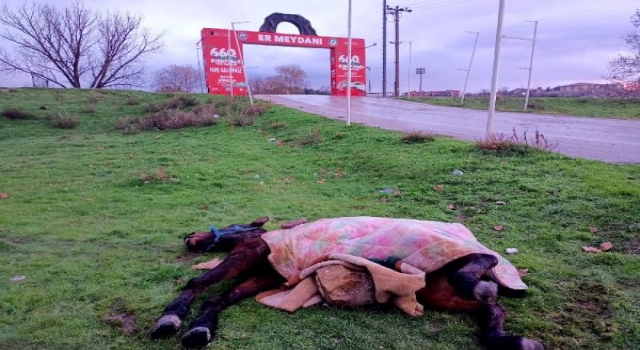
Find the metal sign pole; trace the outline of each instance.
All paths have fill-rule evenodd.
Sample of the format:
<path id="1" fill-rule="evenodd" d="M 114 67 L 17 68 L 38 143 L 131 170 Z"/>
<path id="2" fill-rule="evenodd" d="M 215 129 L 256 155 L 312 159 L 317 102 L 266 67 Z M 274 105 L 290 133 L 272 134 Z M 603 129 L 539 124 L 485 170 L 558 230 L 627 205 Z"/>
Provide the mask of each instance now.
<path id="1" fill-rule="evenodd" d="M 347 125 L 349 126 L 351 122 L 351 100 L 352 78 L 352 39 L 351 35 L 352 17 L 352 0 L 349 0 L 348 11 L 348 56 L 347 60 L 348 64 L 347 79 Z"/>

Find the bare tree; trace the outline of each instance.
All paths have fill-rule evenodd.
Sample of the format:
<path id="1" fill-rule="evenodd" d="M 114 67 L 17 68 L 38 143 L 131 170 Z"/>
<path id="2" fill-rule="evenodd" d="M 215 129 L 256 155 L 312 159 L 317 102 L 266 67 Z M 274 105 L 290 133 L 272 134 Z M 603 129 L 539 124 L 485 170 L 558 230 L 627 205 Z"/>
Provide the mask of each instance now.
<path id="1" fill-rule="evenodd" d="M 4 27 L 0 37 L 14 46 L 13 55 L 6 49 L 6 45 L 0 48 L 0 71 L 28 73 L 37 78 L 44 79 L 58 86 L 79 88 L 84 87 L 98 88 L 141 85 L 144 71 L 143 58 L 162 49 L 161 34 L 157 35 L 142 27 L 143 18 L 137 15 L 114 13 L 102 14 L 86 8 L 81 1 L 77 1 L 68 7 L 60 8 L 47 4 L 28 3 L 16 8 L 9 8 L 5 3 L 0 11 L 0 22 Z"/>
<path id="2" fill-rule="evenodd" d="M 260 76 L 256 76 L 249 79 L 250 86 L 253 93 L 258 94 L 264 94 L 269 93 L 266 88 L 266 82 L 264 78 Z"/>
<path id="3" fill-rule="evenodd" d="M 202 76 L 198 70 L 190 66 L 184 65 L 171 65 L 159 70 L 155 74 L 153 80 L 153 84 L 157 91 L 172 92 L 194 92 L 201 84 Z"/>
<path id="4" fill-rule="evenodd" d="M 637 9 L 635 13 L 631 18 L 631 23 L 637 29 L 625 36 L 625 42 L 630 45 L 635 52 L 630 55 L 620 55 L 615 59 L 609 62 L 609 79 L 612 83 L 621 85 L 623 88 L 615 89 L 625 96 L 640 96 L 640 9 Z"/>
<path id="5" fill-rule="evenodd" d="M 300 66 L 293 64 L 285 65 L 279 66 L 275 68 L 277 74 L 276 76 L 279 82 L 286 91 L 291 94 L 299 94 L 303 92 L 307 84 L 306 81 L 306 72 L 300 68 Z"/>

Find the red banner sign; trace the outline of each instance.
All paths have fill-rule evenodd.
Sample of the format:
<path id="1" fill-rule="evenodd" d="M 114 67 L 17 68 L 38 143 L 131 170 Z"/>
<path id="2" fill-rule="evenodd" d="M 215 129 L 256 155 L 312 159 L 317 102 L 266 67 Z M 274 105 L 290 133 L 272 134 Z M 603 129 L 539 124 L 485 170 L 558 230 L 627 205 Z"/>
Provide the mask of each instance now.
<path id="1" fill-rule="evenodd" d="M 224 95 L 244 95 L 248 93 L 246 75 L 243 68 L 243 45 L 248 44 L 324 48 L 330 49 L 331 95 L 346 95 L 348 83 L 348 38 L 272 33 L 245 31 L 233 31 L 226 29 L 204 28 L 201 33 L 202 37 L 206 79 L 209 93 Z M 366 74 L 365 43 L 363 39 L 352 39 L 352 53 L 351 57 L 352 69 L 352 78 L 351 91 L 353 96 L 366 96 Z"/>

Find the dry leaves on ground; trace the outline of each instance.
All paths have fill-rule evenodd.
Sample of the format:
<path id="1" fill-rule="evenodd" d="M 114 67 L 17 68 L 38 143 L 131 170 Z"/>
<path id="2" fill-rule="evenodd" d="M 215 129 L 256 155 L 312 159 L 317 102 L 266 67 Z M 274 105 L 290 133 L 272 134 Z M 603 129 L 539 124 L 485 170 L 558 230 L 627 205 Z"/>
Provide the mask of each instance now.
<path id="1" fill-rule="evenodd" d="M 613 244 L 610 242 L 603 242 L 597 247 L 583 246 L 582 249 L 584 252 L 593 253 L 600 253 L 609 251 L 613 248 Z"/>

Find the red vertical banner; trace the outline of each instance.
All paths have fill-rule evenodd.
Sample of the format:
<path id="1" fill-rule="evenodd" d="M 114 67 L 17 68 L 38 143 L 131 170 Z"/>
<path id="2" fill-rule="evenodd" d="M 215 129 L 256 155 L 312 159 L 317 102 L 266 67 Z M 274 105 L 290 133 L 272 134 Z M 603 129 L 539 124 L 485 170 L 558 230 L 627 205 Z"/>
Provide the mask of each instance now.
<path id="1" fill-rule="evenodd" d="M 332 95 L 343 96 L 347 96 L 348 80 L 348 39 L 340 38 L 336 46 L 331 51 L 331 89 Z M 352 45 L 351 68 L 352 72 L 351 83 L 351 96 L 366 96 L 367 87 L 366 86 L 366 62 L 365 55 L 364 40 L 360 39 L 352 39 Z"/>
<path id="2" fill-rule="evenodd" d="M 242 61 L 242 44 L 237 45 L 232 30 L 216 29 L 202 29 L 202 38 L 203 56 L 207 87 L 210 94 L 229 95 L 248 95 L 247 84 Z"/>

